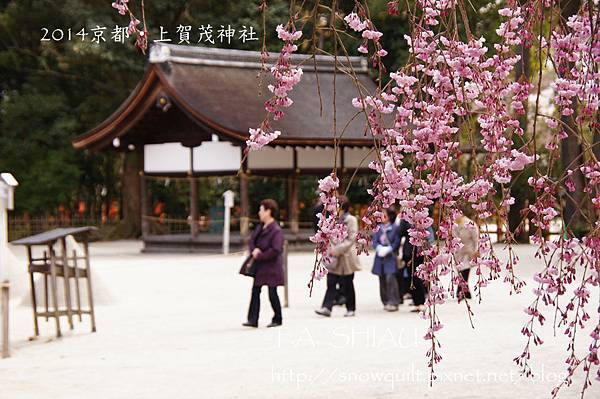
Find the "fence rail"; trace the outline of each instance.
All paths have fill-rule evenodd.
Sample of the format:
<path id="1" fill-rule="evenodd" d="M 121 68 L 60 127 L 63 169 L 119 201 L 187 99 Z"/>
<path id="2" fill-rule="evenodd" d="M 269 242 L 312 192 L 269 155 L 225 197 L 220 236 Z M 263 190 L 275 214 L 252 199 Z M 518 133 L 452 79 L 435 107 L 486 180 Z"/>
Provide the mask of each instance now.
<path id="1" fill-rule="evenodd" d="M 10 242 L 30 235 L 41 233 L 45 231 L 60 227 L 72 227 L 91 226 L 112 225 L 119 221 L 106 221 L 99 217 L 80 217 L 62 218 L 49 216 L 45 217 L 17 217 L 13 216 L 8 218 L 8 238 Z"/>
<path id="2" fill-rule="evenodd" d="M 142 216 L 143 220 L 147 221 L 149 233 L 155 235 L 186 234 L 190 233 L 192 220 L 191 219 L 149 216 Z M 201 215 L 197 221 L 199 233 L 209 232 L 212 233 L 220 233 L 223 231 L 224 219 L 219 218 L 215 219 Z M 230 231 L 239 231 L 240 225 L 240 217 L 230 217 Z M 299 227 L 307 229 L 312 227 L 312 221 L 299 221 Z M 286 228 L 291 224 L 287 221 L 281 221 L 282 227 Z M 259 220 L 255 218 L 250 218 L 249 221 L 254 224 L 259 223 Z"/>

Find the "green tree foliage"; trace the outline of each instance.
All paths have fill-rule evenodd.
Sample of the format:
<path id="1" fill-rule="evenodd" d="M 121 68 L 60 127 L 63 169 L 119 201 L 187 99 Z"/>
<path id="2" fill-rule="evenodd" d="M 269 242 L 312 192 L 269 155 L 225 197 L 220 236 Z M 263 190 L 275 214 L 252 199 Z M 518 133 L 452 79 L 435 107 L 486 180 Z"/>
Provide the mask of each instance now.
<path id="1" fill-rule="evenodd" d="M 70 140 L 100 123 L 118 108 L 142 77 L 147 57 L 134 47 L 131 38 L 126 44 L 112 43 L 109 32 L 116 26 L 127 26 L 129 17 L 119 15 L 106 0 L 67 0 L 60 2 L 48 0 L 0 0 L 0 170 L 12 172 L 22 183 L 16 194 L 17 211 L 35 214 L 53 214 L 61 203 L 74 211 L 79 200 L 86 200 L 90 212 L 97 214 L 100 206 L 120 197 L 120 171 L 122 160 L 118 153 L 108 152 L 93 154 L 73 149 Z M 263 28 L 257 0 L 230 1 L 214 0 L 147 0 L 145 13 L 151 41 L 160 37 L 160 26 L 177 43 L 177 25 L 192 25 L 192 45 L 198 38 L 197 27 L 212 24 L 214 34 L 223 25 L 239 29 L 243 26 L 252 27 L 260 36 Z M 373 20 L 384 33 L 383 43 L 389 54 L 384 61 L 389 71 L 402 66 L 408 56 L 406 41 L 402 38 L 407 32 L 410 15 L 404 10 L 400 16 L 389 16 L 386 11 L 386 0 L 374 0 L 369 2 Z M 266 41 L 271 57 L 275 57 L 281 45 L 275 34 L 275 26 L 288 20 L 291 2 L 283 0 L 270 0 L 266 13 Z M 91 34 L 83 42 L 77 34 L 84 26 L 88 32 L 96 26 L 106 26 L 106 41 L 99 45 L 91 43 Z M 284 201 L 285 185 L 277 182 L 253 187 L 252 199 L 268 188 L 271 196 Z M 44 27 L 51 31 L 62 29 L 66 35 L 71 27 L 72 40 L 41 41 Z M 236 38 L 231 44 L 216 42 L 214 46 L 260 50 L 261 40 L 243 43 Z M 305 40 L 299 50 L 312 52 L 313 21 L 306 21 L 303 27 Z M 476 37 L 494 26 L 494 20 L 480 19 L 476 27 L 471 27 Z M 316 31 L 317 36 L 323 35 L 323 47 L 328 53 L 333 51 L 332 37 L 325 31 Z M 351 55 L 357 55 L 358 40 L 343 36 L 344 44 Z M 201 184 L 199 198 L 204 199 L 212 198 L 217 188 Z M 302 191 L 307 210 L 315 188 L 307 182 Z M 339 2 L 339 13 L 346 14 L 352 11 L 353 2 Z M 141 19 L 140 0 L 131 0 L 129 4 L 136 16 Z M 473 14 L 488 2 L 479 0 L 466 12 Z M 329 18 L 329 2 L 321 2 L 322 17 Z M 349 193 L 362 199 L 360 187 L 357 192 L 351 187 Z M 304 3 L 305 10 L 317 4 L 313 0 Z M 487 12 L 486 17 L 494 18 L 494 12 Z"/>
<path id="2" fill-rule="evenodd" d="M 102 202 L 108 203 L 119 196 L 119 171 L 121 159 L 116 153 L 90 154 L 72 149 L 71 139 L 89 130 L 109 116 L 126 98 L 142 76 L 147 57 L 139 52 L 131 43 L 123 44 L 110 42 L 110 31 L 116 26 L 127 26 L 128 18 L 118 14 L 106 0 L 69 0 L 62 2 L 38 0 L 0 1 L 0 170 L 12 172 L 20 181 L 16 202 L 18 212 L 54 213 L 59 203 L 73 209 L 78 200 L 87 200 L 91 211 L 97 210 Z M 161 25 L 174 38 L 178 24 L 198 26 L 210 24 L 216 29 L 221 25 L 239 27 L 245 25 L 260 33 L 261 20 L 255 1 L 234 2 L 212 1 L 163 1 L 146 2 L 146 16 L 151 39 L 158 38 Z M 273 1 L 267 12 L 267 30 L 274 33 L 275 24 L 284 20 L 288 10 L 287 2 Z M 99 45 L 91 43 L 91 35 L 82 40 L 75 34 L 85 27 L 88 32 L 96 26 L 105 26 L 107 40 Z M 71 40 L 40 41 L 45 34 L 43 27 L 49 30 L 62 29 L 65 35 L 71 27 Z M 248 42 L 245 46 L 235 39 L 231 45 L 254 50 L 259 48 L 260 42 Z M 139 10 L 139 1 L 130 1 L 132 10 Z M 275 37 L 272 33 L 270 43 L 276 48 Z"/>

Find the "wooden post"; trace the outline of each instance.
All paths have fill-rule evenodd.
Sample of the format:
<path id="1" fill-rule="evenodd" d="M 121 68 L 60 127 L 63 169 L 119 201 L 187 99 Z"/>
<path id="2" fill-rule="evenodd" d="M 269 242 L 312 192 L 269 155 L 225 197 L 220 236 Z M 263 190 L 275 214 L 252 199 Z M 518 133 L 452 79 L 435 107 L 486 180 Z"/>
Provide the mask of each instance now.
<path id="1" fill-rule="evenodd" d="M 86 273 L 86 277 L 88 298 L 88 303 L 90 314 L 92 328 L 92 332 L 96 332 L 95 314 L 93 301 L 93 297 L 91 277 L 91 272 L 89 256 L 89 245 L 86 240 L 84 243 L 84 252 Z"/>
<path id="2" fill-rule="evenodd" d="M 72 331 L 74 327 L 72 310 L 71 295 L 69 276 L 68 263 L 68 256 L 65 236 L 60 239 L 61 245 L 61 252 L 63 275 L 63 280 L 65 295 L 65 303 L 69 326 Z"/>
<path id="3" fill-rule="evenodd" d="M 48 274 L 44 272 L 44 300 L 46 316 L 46 321 L 50 320 L 49 319 L 49 299 L 48 278 Z M 46 251 L 44 251 L 43 254 L 43 260 L 45 264 L 48 260 Z"/>
<path id="4" fill-rule="evenodd" d="M 190 228 L 190 232 L 193 238 L 198 235 L 198 183 L 197 178 L 190 174 L 190 211 L 191 215 Z"/>
<path id="5" fill-rule="evenodd" d="M 502 223 L 502 220 L 497 214 L 495 220 L 496 218 L 497 234 L 497 242 L 500 243 L 504 240 L 504 231 Z"/>
<path id="6" fill-rule="evenodd" d="M 288 203 L 289 211 L 290 227 L 292 234 L 297 235 L 299 232 L 299 216 L 298 193 L 298 175 L 294 172 L 290 177 L 289 198 Z"/>
<path id="7" fill-rule="evenodd" d="M 122 212 L 123 222 L 127 224 L 128 229 L 126 233 L 128 237 L 137 238 L 141 232 L 141 217 L 142 198 L 140 195 L 141 191 L 139 175 L 144 171 L 144 145 L 135 145 L 134 150 L 129 150 L 126 145 L 122 152 L 123 158 L 123 165 L 121 177 L 122 181 Z"/>
<path id="8" fill-rule="evenodd" d="M 347 171 L 345 165 L 345 153 L 344 146 L 339 145 L 338 149 L 339 153 L 339 161 L 340 159 L 339 168 L 340 172 L 338 174 L 339 181 L 340 183 L 340 187 L 339 192 L 343 193 L 345 190 L 344 178 L 346 174 Z"/>
<path id="9" fill-rule="evenodd" d="M 289 241 L 285 240 L 283 246 L 283 256 L 284 278 L 284 307 L 287 308 L 289 307 L 289 298 L 288 275 L 288 242 Z"/>
<path id="10" fill-rule="evenodd" d="M 142 238 L 147 236 L 149 233 L 149 222 L 146 217 L 149 215 L 148 208 L 148 202 L 147 183 L 146 178 L 143 172 L 140 172 L 140 198 L 141 204 L 140 211 Z"/>
<path id="11" fill-rule="evenodd" d="M 298 160 L 297 151 L 294 146 L 293 153 L 293 172 L 291 175 L 288 206 L 289 208 L 289 212 L 290 226 L 292 234 L 296 236 L 299 232 L 299 215 L 298 192 L 298 176 L 300 171 L 298 167 Z"/>
<path id="12" fill-rule="evenodd" d="M 77 263 L 77 251 L 73 249 L 73 265 L 75 282 L 76 294 L 77 311 L 80 323 L 82 321 L 81 302 L 79 283 L 79 269 Z"/>
<path id="13" fill-rule="evenodd" d="M 9 281 L 4 281 L 1 285 L 1 292 L 0 297 L 2 320 L 2 358 L 6 358 L 10 356 L 9 345 Z"/>
<path id="14" fill-rule="evenodd" d="M 33 268 L 32 251 L 31 246 L 27 245 L 28 265 L 28 269 L 30 280 L 30 284 L 32 304 L 34 321 L 34 332 L 35 336 L 39 336 L 39 331 L 37 311 L 37 304 L 35 287 L 33 271 L 32 266 Z M 43 257 L 46 258 L 45 252 Z M 48 315 L 48 311 L 46 310 L 46 311 Z M 46 262 L 46 260 L 43 261 Z"/>
<path id="15" fill-rule="evenodd" d="M 249 203 L 248 176 L 246 172 L 242 171 L 240 174 L 240 206 L 241 210 L 240 219 L 240 234 L 245 241 L 249 235 Z"/>
<path id="16" fill-rule="evenodd" d="M 60 324 L 59 311 L 59 307 L 57 295 L 57 289 L 56 262 L 55 264 L 56 255 L 54 251 L 53 247 L 50 243 L 48 246 L 48 252 L 50 257 L 51 291 L 54 309 L 54 316 L 56 323 L 56 334 L 58 338 L 62 336 Z M 37 323 L 37 314 L 36 316 L 36 325 Z M 35 290 L 35 287 L 32 288 Z"/>

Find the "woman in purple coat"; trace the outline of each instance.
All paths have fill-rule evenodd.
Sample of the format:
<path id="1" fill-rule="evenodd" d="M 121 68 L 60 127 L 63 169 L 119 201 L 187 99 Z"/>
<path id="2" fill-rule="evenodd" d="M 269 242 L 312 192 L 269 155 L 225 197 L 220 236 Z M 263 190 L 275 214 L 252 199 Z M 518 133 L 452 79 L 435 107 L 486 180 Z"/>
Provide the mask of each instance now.
<path id="1" fill-rule="evenodd" d="M 255 229 L 250 238 L 249 249 L 256 263 L 256 270 L 247 320 L 243 325 L 250 327 L 258 327 L 258 322 L 260 306 L 260 293 L 263 285 L 268 286 L 269 299 L 274 312 L 273 320 L 267 327 L 282 326 L 282 314 L 280 301 L 277 292 L 277 286 L 284 285 L 284 276 L 282 255 L 284 239 L 283 232 L 277 221 L 279 211 L 277 202 L 272 199 L 266 199 L 261 202 L 258 214 L 261 224 Z"/>

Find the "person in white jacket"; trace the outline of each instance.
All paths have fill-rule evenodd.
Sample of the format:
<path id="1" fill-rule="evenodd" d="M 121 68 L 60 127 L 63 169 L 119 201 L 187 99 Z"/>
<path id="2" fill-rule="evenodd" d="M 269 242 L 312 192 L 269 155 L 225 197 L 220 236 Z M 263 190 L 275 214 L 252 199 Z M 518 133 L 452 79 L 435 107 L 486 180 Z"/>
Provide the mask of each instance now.
<path id="1" fill-rule="evenodd" d="M 475 222 L 463 215 L 461 215 L 456 221 L 453 227 L 453 235 L 460 239 L 462 246 L 454 255 L 456 261 L 458 265 L 458 269 L 465 282 L 465 287 L 463 288 L 462 284 L 458 286 L 457 295 L 459 302 L 463 297 L 469 299 L 471 298 L 471 294 L 468 285 L 470 270 L 473 264 L 471 261 L 478 253 L 479 234 L 480 234 L 478 226 Z"/>

